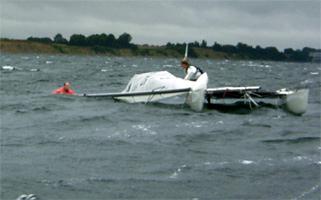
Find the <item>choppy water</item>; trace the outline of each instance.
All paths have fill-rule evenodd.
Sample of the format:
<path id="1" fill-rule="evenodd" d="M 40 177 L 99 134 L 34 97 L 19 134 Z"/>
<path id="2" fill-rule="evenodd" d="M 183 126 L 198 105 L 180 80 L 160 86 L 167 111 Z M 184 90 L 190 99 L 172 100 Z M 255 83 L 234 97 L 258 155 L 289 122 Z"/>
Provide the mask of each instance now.
<path id="1" fill-rule="evenodd" d="M 310 87 L 310 92 L 308 112 L 302 116 L 294 116 L 280 109 L 261 108 L 249 114 L 223 113 L 213 110 L 206 110 L 200 113 L 194 112 L 182 105 L 146 104 L 128 104 L 109 100 L 89 99 L 82 97 L 52 96 L 51 91 L 66 81 L 70 81 L 77 92 L 117 92 L 123 90 L 132 74 L 153 71 L 166 70 L 178 76 L 183 76 L 176 59 L 88 57 L 81 56 L 18 55 L 1 55 L 0 66 L 8 65 L 17 67 L 23 70 L 9 72 L 1 71 L 1 84 L 0 88 L 1 100 L 1 199 L 15 199 L 22 194 L 35 194 L 41 199 L 113 199 L 118 198 L 157 199 L 320 199 L 320 150 L 320 79 L 321 67 L 317 64 L 287 63 L 269 62 L 193 60 L 210 74 L 210 86 L 241 85 L 260 85 L 268 89 L 277 89 L 285 87 Z M 37 72 L 30 69 L 41 69 Z"/>

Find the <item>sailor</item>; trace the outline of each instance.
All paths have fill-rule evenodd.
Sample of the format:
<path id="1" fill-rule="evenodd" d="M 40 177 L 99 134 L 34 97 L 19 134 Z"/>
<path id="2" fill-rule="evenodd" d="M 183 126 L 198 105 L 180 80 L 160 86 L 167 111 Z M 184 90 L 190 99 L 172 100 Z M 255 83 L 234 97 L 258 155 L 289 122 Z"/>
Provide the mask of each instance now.
<path id="1" fill-rule="evenodd" d="M 181 66 L 184 70 L 186 74 L 185 78 L 184 78 L 185 80 L 196 81 L 201 75 L 202 74 L 204 73 L 203 70 L 198 67 L 190 65 L 187 58 L 183 58 L 181 62 Z"/>
<path id="2" fill-rule="evenodd" d="M 69 82 L 65 82 L 63 86 L 53 91 L 52 94 L 59 94 L 72 95 L 76 94 L 75 91 L 70 88 L 70 84 Z"/>

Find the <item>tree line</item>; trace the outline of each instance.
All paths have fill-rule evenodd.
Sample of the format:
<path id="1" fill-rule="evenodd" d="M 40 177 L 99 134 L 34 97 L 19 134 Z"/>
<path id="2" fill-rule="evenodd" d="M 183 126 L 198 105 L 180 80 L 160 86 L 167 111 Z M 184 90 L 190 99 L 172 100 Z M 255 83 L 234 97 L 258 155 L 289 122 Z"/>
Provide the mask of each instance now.
<path id="1" fill-rule="evenodd" d="M 224 44 L 220 44 L 216 42 L 212 45 L 208 45 L 206 40 L 202 40 L 201 42 L 196 41 L 188 43 L 189 47 L 189 56 L 196 58 L 198 57 L 197 51 L 195 51 L 196 48 L 209 49 L 215 52 L 221 52 L 226 54 L 227 58 L 235 56 L 236 57 L 245 59 L 262 60 L 285 61 L 304 62 L 308 62 L 312 60 L 311 53 L 316 52 L 320 52 L 320 49 L 305 47 L 301 49 L 297 49 L 287 48 L 280 52 L 277 48 L 272 46 L 264 48 L 258 45 L 254 47 L 240 42 L 236 45 Z M 74 34 L 70 36 L 69 40 L 65 39 L 62 34 L 58 33 L 52 39 L 48 37 L 30 37 L 26 40 L 44 43 L 52 43 L 87 47 L 91 47 L 98 52 L 105 52 L 106 50 L 110 50 L 118 48 L 129 48 L 136 51 L 139 47 L 135 44 L 131 43 L 132 39 L 131 35 L 127 33 L 122 34 L 117 38 L 112 34 L 94 34 L 87 36 L 80 34 Z M 168 49 L 174 50 L 184 56 L 184 54 L 186 43 L 172 43 L 168 42 L 165 46 L 165 51 Z"/>
<path id="2" fill-rule="evenodd" d="M 55 35 L 53 39 L 52 39 L 48 37 L 28 37 L 27 39 L 28 41 L 32 41 L 44 43 L 53 43 L 70 45 L 77 46 L 90 46 L 88 47 L 98 46 L 112 48 L 137 48 L 137 46 L 131 43 L 132 37 L 130 34 L 126 33 L 121 34 L 117 39 L 113 34 L 108 34 L 108 35 L 104 33 L 100 34 L 94 34 L 87 36 L 80 34 L 74 34 L 70 36 L 69 40 L 65 39 L 62 34 L 59 33 Z"/>
<path id="3" fill-rule="evenodd" d="M 206 41 L 202 39 L 201 44 L 197 41 L 189 43 L 188 44 L 191 50 L 189 52 L 189 56 L 194 57 L 198 57 L 193 49 L 194 48 L 204 48 L 213 50 L 215 52 L 221 52 L 226 53 L 229 55 L 237 55 L 237 56 L 245 59 L 262 60 L 283 61 L 306 62 L 310 62 L 313 58 L 309 55 L 314 52 L 320 52 L 320 49 L 316 49 L 307 47 L 300 49 L 285 48 L 283 52 L 278 50 L 277 48 L 272 46 L 263 48 L 258 45 L 255 47 L 239 42 L 236 46 L 227 44 L 223 45 L 216 42 L 211 46 L 208 46 Z M 186 43 L 166 43 L 166 47 L 171 49 L 175 49 L 183 53 L 185 48 Z"/>

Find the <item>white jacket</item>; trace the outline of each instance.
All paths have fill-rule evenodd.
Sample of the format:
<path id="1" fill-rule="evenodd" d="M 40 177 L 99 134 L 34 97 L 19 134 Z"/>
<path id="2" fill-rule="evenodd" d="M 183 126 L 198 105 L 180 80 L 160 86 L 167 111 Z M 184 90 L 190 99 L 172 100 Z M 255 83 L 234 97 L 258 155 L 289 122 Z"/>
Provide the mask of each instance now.
<path id="1" fill-rule="evenodd" d="M 184 79 L 187 80 L 196 81 L 201 75 L 201 74 L 198 69 L 194 66 L 189 66 L 187 70 L 186 75 Z"/>

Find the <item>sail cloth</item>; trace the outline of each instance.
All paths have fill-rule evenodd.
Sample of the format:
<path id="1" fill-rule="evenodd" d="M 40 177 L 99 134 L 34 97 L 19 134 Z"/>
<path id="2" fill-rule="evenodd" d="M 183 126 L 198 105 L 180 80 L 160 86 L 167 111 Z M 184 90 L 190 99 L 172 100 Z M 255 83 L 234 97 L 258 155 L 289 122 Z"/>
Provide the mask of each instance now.
<path id="1" fill-rule="evenodd" d="M 191 88 L 193 83 L 191 81 L 187 81 L 183 79 L 176 77 L 170 73 L 166 71 L 159 71 L 157 72 L 151 72 L 139 74 L 135 74 L 131 79 L 124 90 L 122 92 L 126 93 L 131 92 L 140 92 L 151 91 L 168 90 L 186 88 Z"/>
<path id="2" fill-rule="evenodd" d="M 130 103 L 145 102 L 154 102 L 163 99 L 184 94 L 187 94 L 186 102 L 193 110 L 200 111 L 203 109 L 205 94 L 207 87 L 208 78 L 206 73 L 202 74 L 197 81 L 191 81 L 182 79 L 177 77 L 166 71 L 160 71 L 156 72 L 152 72 L 139 74 L 134 75 L 129 82 L 126 87 L 121 93 L 128 94 L 128 95 L 114 98 L 125 101 Z M 151 92 L 147 95 L 134 95 L 130 96 L 131 93 L 136 94 L 140 92 Z M 155 91 L 169 91 L 171 92 L 158 93 Z M 190 91 L 184 90 L 184 89 L 190 88 Z M 177 90 L 177 92 L 174 91 Z"/>

